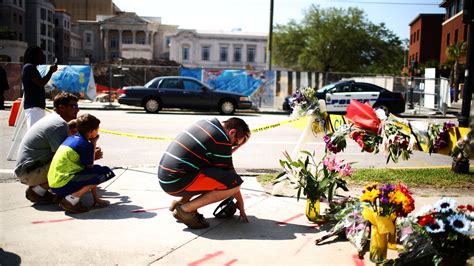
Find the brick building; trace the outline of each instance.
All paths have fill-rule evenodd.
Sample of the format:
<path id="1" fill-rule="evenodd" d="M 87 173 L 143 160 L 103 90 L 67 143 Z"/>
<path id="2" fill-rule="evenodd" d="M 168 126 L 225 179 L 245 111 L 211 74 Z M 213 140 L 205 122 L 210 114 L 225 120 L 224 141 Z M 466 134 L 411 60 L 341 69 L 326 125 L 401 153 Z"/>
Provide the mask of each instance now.
<path id="1" fill-rule="evenodd" d="M 467 41 L 468 31 L 468 26 L 463 23 L 462 20 L 464 1 L 473 1 L 471 0 L 444 0 L 440 5 L 440 7 L 446 8 L 445 19 L 442 25 L 441 45 L 440 58 L 440 63 L 444 63 L 447 59 L 446 51 L 448 46 L 463 41 Z M 466 61 L 466 55 L 460 59 L 460 63 L 464 64 Z"/>
<path id="2" fill-rule="evenodd" d="M 410 35 L 409 44 L 408 63 L 415 61 L 419 63 L 423 64 L 429 61 L 438 61 L 440 57 L 441 33 L 442 23 L 444 19 L 444 14 L 419 14 L 410 24 Z"/>

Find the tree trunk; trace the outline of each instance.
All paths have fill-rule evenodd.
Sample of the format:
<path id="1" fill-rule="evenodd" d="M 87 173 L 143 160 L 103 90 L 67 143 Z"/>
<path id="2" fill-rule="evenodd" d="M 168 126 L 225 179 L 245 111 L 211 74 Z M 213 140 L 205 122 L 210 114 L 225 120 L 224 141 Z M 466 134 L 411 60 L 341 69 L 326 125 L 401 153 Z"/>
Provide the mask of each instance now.
<path id="1" fill-rule="evenodd" d="M 454 72 L 453 75 L 454 94 L 454 102 L 457 102 L 459 98 L 459 94 L 458 77 L 458 61 L 456 60 L 454 64 L 453 71 Z"/>

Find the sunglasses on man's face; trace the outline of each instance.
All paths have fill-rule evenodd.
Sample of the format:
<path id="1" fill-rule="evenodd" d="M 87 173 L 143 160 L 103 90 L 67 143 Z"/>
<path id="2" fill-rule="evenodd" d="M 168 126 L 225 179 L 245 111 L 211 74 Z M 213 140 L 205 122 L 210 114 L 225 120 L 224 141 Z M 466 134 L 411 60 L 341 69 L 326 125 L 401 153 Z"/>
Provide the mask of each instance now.
<path id="1" fill-rule="evenodd" d="M 74 109 L 79 109 L 79 108 L 78 104 L 68 104 L 66 105 Z"/>

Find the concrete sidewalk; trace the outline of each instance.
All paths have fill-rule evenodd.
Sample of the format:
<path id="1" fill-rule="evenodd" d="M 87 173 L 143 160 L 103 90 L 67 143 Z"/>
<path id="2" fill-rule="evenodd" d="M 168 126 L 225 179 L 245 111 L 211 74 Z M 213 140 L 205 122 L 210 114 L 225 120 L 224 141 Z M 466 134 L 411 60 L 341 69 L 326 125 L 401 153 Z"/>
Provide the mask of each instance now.
<path id="1" fill-rule="evenodd" d="M 371 265 L 367 253 L 364 260 L 358 260 L 356 249 L 347 241 L 336 241 L 320 246 L 314 246 L 314 240 L 324 234 L 329 226 L 309 223 L 304 215 L 305 201 L 286 197 L 274 197 L 267 194 L 254 177 L 245 177 L 242 192 L 245 199 L 247 213 L 250 222 L 246 224 L 239 222 L 236 214 L 231 220 L 213 219 L 212 212 L 217 204 L 199 210 L 210 221 L 210 228 L 199 230 L 188 230 L 185 225 L 176 222 L 168 210 L 169 204 L 173 198 L 162 191 L 157 180 L 155 168 L 141 168 L 137 169 L 116 169 L 116 177 L 100 186 L 100 194 L 112 203 L 108 209 L 94 209 L 87 213 L 69 216 L 56 205 L 32 205 L 24 196 L 25 186 L 17 182 L 0 184 L 0 224 L 1 236 L 0 265 L 50 265 L 54 264 L 67 265 L 144 265 L 148 264 L 161 265 L 281 265 L 285 264 L 304 265 Z M 417 208 L 435 202 L 439 197 L 423 197 L 415 194 Z M 462 196 L 455 199 L 460 203 L 473 203 L 473 197 Z M 90 206 L 92 201 L 90 196 L 86 195 L 84 200 L 86 205 Z M 389 257 L 396 258 L 396 253 L 389 250 Z M 359 191 L 350 192 L 357 196 Z"/>

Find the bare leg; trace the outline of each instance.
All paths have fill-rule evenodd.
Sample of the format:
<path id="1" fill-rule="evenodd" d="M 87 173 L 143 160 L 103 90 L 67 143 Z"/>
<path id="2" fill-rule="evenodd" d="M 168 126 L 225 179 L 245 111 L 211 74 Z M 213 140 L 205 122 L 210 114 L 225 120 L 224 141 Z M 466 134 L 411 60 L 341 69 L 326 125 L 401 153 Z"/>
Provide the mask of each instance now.
<path id="1" fill-rule="evenodd" d="M 91 192 L 93 197 L 94 202 L 94 206 L 102 207 L 106 207 L 110 205 L 109 201 L 103 200 L 98 196 L 97 189 L 97 185 L 95 185 L 91 188 Z"/>
<path id="2" fill-rule="evenodd" d="M 234 188 L 226 190 L 216 190 L 203 194 L 196 198 L 182 205 L 181 204 L 181 209 L 186 212 L 193 212 L 202 207 L 225 199 L 233 195 L 239 191 L 240 190 L 240 186 Z"/>
<path id="3" fill-rule="evenodd" d="M 182 197 L 178 202 L 181 204 L 185 204 L 189 202 L 191 200 L 192 196 L 185 196 L 187 197 Z"/>

